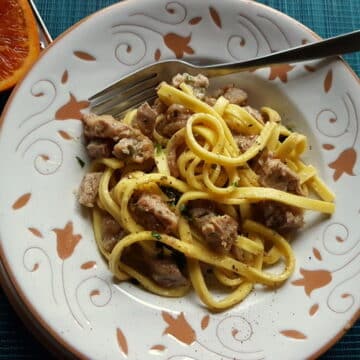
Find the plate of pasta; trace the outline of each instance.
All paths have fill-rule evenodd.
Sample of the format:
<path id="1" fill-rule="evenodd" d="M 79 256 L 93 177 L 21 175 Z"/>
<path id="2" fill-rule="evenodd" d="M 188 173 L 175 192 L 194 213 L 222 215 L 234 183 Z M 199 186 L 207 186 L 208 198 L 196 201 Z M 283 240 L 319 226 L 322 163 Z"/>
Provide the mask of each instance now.
<path id="1" fill-rule="evenodd" d="M 195 3 L 185 0 L 170 2 L 155 0 L 146 8 L 146 0 L 123 2 L 103 10 L 73 27 L 46 50 L 29 74 L 15 91 L 3 115 L 0 137 L 1 186 L 0 243 L 3 282 L 15 296 L 14 302 L 36 323 L 41 336 L 68 355 L 97 359 L 121 357 L 132 359 L 279 359 L 285 351 L 290 359 L 316 358 L 337 340 L 359 316 L 359 205 L 352 194 L 358 182 L 360 92 L 358 78 L 340 58 L 306 63 L 279 65 L 223 77 L 209 79 L 202 74 L 179 74 L 153 89 L 154 98 L 119 116 L 93 113 L 89 107 L 89 97 L 121 76 L 149 63 L 174 57 L 202 63 L 241 60 L 318 39 L 311 31 L 290 18 L 265 6 L 243 0 L 228 0 L 216 5 L 207 1 Z"/>

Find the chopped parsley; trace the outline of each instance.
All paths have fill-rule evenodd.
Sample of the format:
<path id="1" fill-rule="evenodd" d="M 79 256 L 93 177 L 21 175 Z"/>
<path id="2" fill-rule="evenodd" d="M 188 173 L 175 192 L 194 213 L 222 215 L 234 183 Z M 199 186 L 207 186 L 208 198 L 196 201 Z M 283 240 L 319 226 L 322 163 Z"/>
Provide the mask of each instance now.
<path id="1" fill-rule="evenodd" d="M 156 143 L 155 147 L 156 155 L 161 155 L 161 154 L 163 150 L 162 146 L 160 145 L 162 144 Z"/>
<path id="2" fill-rule="evenodd" d="M 161 241 L 161 235 L 157 232 L 156 231 L 152 231 L 151 234 L 152 237 L 159 241 L 160 239 Z"/>
<path id="3" fill-rule="evenodd" d="M 77 160 L 81 168 L 83 168 L 85 165 L 85 163 L 80 157 L 76 156 L 76 160 Z"/>
<path id="4" fill-rule="evenodd" d="M 183 217 L 189 220 L 191 220 L 191 215 L 190 215 L 188 207 L 185 205 L 183 203 L 180 207 L 180 212 Z"/>
<path id="5" fill-rule="evenodd" d="M 232 184 L 232 186 L 237 187 L 239 187 L 238 181 L 234 181 Z"/>

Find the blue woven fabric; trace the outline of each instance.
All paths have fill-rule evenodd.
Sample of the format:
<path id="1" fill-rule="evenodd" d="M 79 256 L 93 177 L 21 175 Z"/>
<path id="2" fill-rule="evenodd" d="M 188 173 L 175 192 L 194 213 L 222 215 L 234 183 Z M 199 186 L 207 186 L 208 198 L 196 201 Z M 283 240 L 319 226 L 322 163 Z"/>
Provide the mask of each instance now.
<path id="1" fill-rule="evenodd" d="M 360 28 L 360 0 L 258 0 L 260 2 L 282 11 L 306 25 L 321 36 L 328 37 Z M 8 301 L 0 289 L 0 359 L 48 359 L 52 358 L 43 347 L 27 330 L 11 308 Z M 35 0 L 39 10 L 53 37 L 57 36 L 70 26 L 90 13 L 116 2 L 115 0 Z M 360 360 L 360 321 L 351 330 L 340 341 L 321 357 L 321 360 L 344 359 Z M 344 56 L 358 75 L 360 75 L 360 53 Z M 3 93 L 0 97 L 0 112 L 6 97 Z"/>

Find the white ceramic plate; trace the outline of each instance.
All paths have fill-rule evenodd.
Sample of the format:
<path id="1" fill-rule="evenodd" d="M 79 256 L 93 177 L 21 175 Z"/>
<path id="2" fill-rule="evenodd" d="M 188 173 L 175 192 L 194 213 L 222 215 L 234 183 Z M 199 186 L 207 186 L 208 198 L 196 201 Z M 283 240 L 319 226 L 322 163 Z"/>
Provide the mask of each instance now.
<path id="1" fill-rule="evenodd" d="M 310 64 L 285 65 L 235 76 L 231 79 L 248 91 L 253 106 L 267 105 L 276 108 L 288 124 L 302 131 L 309 137 L 310 145 L 307 157 L 317 166 L 323 177 L 337 195 L 335 215 L 330 218 L 308 215 L 306 228 L 298 235 L 293 244 L 297 259 L 296 271 L 290 280 L 277 291 L 268 291 L 258 288 L 241 304 L 224 313 L 210 314 L 192 293 L 181 299 L 160 298 L 128 283 L 115 283 L 94 242 L 90 219 L 77 203 L 75 192 L 87 167 L 81 168 L 77 159 L 87 161 L 81 137 L 81 114 L 88 106 L 86 98 L 124 74 L 153 61 L 177 56 L 195 60 L 223 61 L 244 59 L 317 39 L 311 31 L 283 14 L 251 1 L 227 0 L 222 2 L 181 0 L 168 2 L 161 0 L 137 0 L 118 4 L 96 14 L 72 29 L 47 50 L 15 92 L 4 115 L 0 139 L 0 202 L 1 260 L 10 279 L 10 284 L 44 333 L 50 333 L 56 341 L 78 356 L 96 359 L 109 359 L 127 357 L 131 359 L 277 359 L 282 358 L 301 359 L 323 353 L 358 317 L 360 286 L 360 205 L 355 195 L 358 187 L 360 166 L 357 155 L 360 150 L 360 95 L 359 80 L 341 60 L 314 62 Z"/>

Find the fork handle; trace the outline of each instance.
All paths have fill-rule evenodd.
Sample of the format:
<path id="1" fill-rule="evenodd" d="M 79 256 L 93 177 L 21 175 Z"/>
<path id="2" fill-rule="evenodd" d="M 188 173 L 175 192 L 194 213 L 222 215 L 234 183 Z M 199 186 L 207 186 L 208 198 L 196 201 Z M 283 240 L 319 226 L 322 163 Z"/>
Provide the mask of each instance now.
<path id="1" fill-rule="evenodd" d="M 316 42 L 299 46 L 285 50 L 280 51 L 260 57 L 254 58 L 249 60 L 224 64 L 218 64 L 202 67 L 202 72 L 209 77 L 229 74 L 243 70 L 256 68 L 283 63 L 291 63 L 322 58 L 359 51 L 360 49 L 360 30 L 355 31 Z"/>

